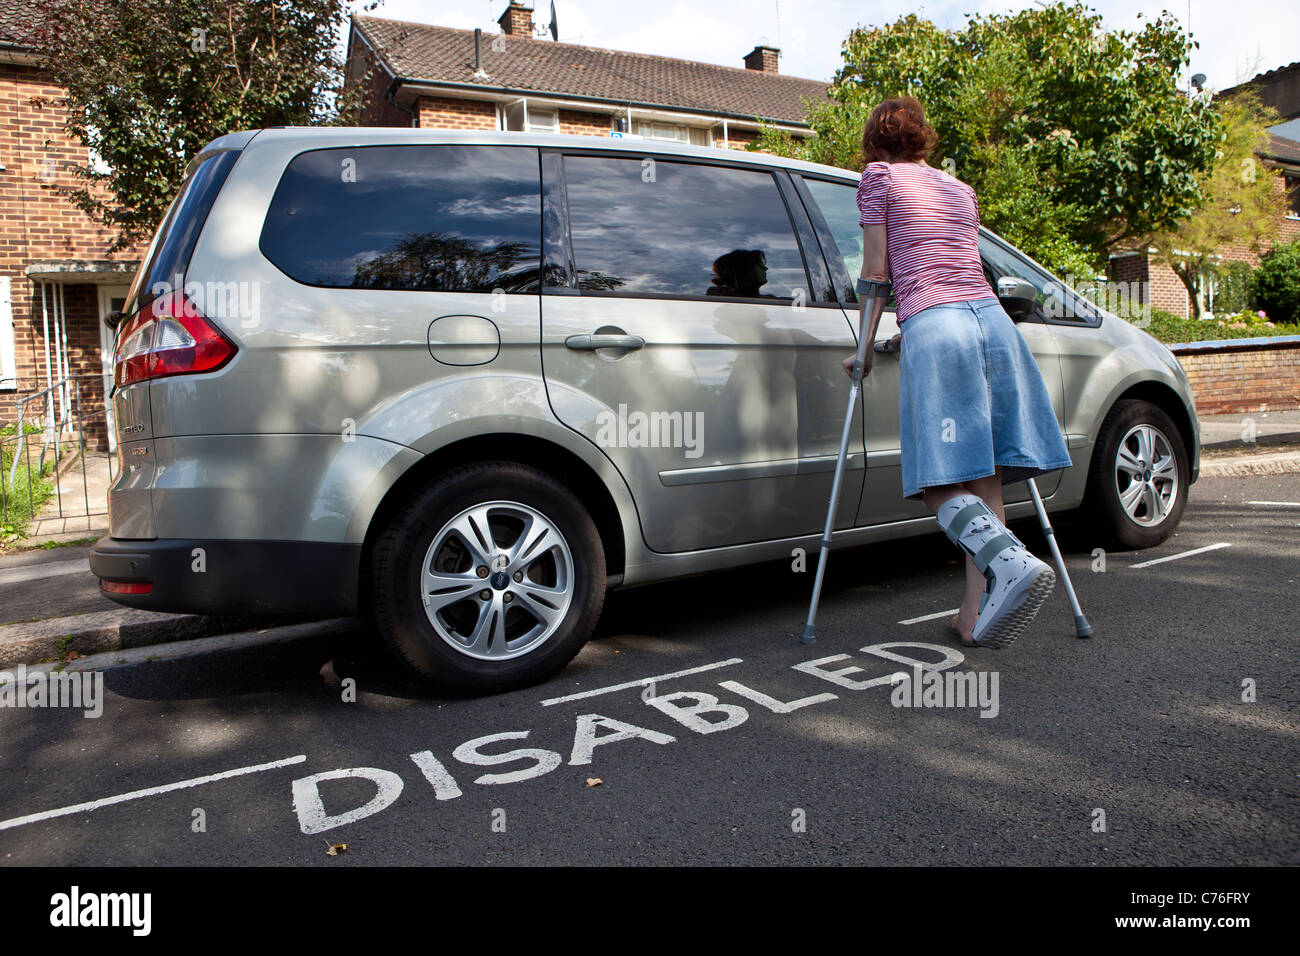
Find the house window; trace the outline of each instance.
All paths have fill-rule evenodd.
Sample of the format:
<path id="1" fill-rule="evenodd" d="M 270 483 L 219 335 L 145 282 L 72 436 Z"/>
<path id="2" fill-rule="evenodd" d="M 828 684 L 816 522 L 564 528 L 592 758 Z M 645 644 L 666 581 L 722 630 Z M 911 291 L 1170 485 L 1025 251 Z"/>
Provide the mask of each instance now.
<path id="1" fill-rule="evenodd" d="M 554 133 L 559 133 L 558 111 L 529 109 L 527 115 L 529 132 Z"/>
<path id="2" fill-rule="evenodd" d="M 1300 174 L 1286 174 L 1285 183 L 1288 201 L 1288 217 L 1293 218 L 1300 218 Z"/>
<path id="3" fill-rule="evenodd" d="M 7 276 L 0 276 L 0 391 L 16 390 L 18 384 L 17 377 L 15 340 L 11 295 L 11 279 Z"/>
<path id="4" fill-rule="evenodd" d="M 634 123 L 634 132 L 646 139 L 702 146 L 710 146 L 708 129 L 688 127 L 681 125 L 658 122 L 638 121 Z"/>
<path id="5" fill-rule="evenodd" d="M 505 109 L 505 129 L 509 131 L 523 131 L 539 133 L 558 133 L 560 129 L 557 110 L 540 109 L 517 102 Z"/>

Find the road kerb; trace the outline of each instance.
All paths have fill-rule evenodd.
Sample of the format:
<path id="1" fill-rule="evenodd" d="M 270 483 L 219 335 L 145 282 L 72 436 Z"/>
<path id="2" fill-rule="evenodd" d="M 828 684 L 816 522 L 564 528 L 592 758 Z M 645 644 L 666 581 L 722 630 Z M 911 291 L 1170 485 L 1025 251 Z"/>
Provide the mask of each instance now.
<path id="1" fill-rule="evenodd" d="M 169 614 L 126 608 L 103 611 L 0 626 L 0 667 L 64 659 L 70 650 L 84 656 L 243 631 L 256 626 L 271 626 L 283 624 L 283 620 L 272 621 L 262 618 Z"/>

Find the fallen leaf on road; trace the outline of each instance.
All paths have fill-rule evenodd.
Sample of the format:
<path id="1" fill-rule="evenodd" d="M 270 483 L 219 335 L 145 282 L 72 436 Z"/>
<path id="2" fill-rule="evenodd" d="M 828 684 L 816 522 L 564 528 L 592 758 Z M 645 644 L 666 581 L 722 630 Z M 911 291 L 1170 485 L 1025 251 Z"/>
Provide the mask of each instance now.
<path id="1" fill-rule="evenodd" d="M 332 856 L 337 856 L 344 852 L 346 852 L 348 848 L 348 844 L 342 844 L 330 845 L 327 851 L 327 855 Z"/>
<path id="2" fill-rule="evenodd" d="M 603 782 L 601 778 L 587 778 L 587 787 L 592 787 L 597 786 L 602 784 Z"/>

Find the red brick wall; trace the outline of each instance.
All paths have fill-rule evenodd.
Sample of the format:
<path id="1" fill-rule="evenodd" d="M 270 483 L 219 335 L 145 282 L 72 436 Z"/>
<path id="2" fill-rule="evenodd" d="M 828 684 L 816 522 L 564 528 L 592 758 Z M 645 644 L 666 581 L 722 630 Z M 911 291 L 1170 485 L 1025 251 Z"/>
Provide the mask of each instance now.
<path id="1" fill-rule="evenodd" d="M 67 259 L 111 259 L 134 262 L 143 254 L 141 246 L 109 254 L 113 233 L 100 227 L 67 200 L 59 188 L 79 186 L 71 167 L 88 162 L 87 149 L 64 132 L 65 111 L 59 104 L 63 92 L 35 67 L 0 63 L 0 155 L 6 168 L 0 175 L 0 271 L 11 279 L 15 344 L 19 382 L 18 391 L 0 391 L 0 421 L 13 421 L 16 410 L 16 396 L 45 388 L 44 338 L 39 287 L 24 274 L 32 262 Z M 97 290 L 89 284 L 65 288 L 71 371 L 98 374 L 100 367 Z M 103 391 L 97 377 L 87 383 L 84 397 L 88 409 L 103 408 Z"/>
<path id="2" fill-rule="evenodd" d="M 372 67 L 360 116 L 359 125 L 369 127 L 395 127 L 408 128 L 415 125 L 415 120 L 411 115 L 399 108 L 385 97 L 393 78 L 384 69 L 376 65 Z M 362 65 L 371 59 L 367 57 L 358 61 Z"/>
<path id="3" fill-rule="evenodd" d="M 610 115 L 586 111 L 579 111 L 560 109 L 559 114 L 560 133 L 565 134 L 586 135 L 608 137 L 612 126 Z"/>
<path id="4" fill-rule="evenodd" d="M 757 131 L 739 130 L 729 127 L 727 139 L 729 148 L 742 150 L 750 143 L 757 139 L 759 135 Z M 720 128 L 715 134 L 715 140 L 713 145 L 719 148 L 724 148 Z"/>
<path id="5" fill-rule="evenodd" d="M 1151 288 L 1151 307 L 1185 317 L 1191 317 L 1191 300 L 1185 285 L 1172 268 L 1162 262 L 1151 262 L 1149 269 Z"/>
<path id="6" fill-rule="evenodd" d="M 477 130 L 497 130 L 496 108 L 494 102 L 422 96 L 417 99 L 415 110 L 419 128 Z"/>
<path id="7" fill-rule="evenodd" d="M 1220 350 L 1190 353 L 1179 350 L 1177 356 L 1189 379 L 1199 415 L 1300 409 L 1300 342 L 1284 346 L 1235 349 L 1231 351 Z"/>
<path id="8" fill-rule="evenodd" d="M 1136 253 L 1129 255 L 1116 256 L 1108 261 L 1108 276 L 1110 280 L 1117 282 L 1141 283 L 1149 280 L 1149 261 L 1146 255 Z"/>

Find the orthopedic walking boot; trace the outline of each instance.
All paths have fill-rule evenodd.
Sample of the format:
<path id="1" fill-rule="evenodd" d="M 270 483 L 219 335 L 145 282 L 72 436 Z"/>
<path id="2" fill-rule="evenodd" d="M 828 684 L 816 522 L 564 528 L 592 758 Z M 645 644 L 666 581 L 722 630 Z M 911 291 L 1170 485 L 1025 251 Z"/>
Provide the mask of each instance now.
<path id="1" fill-rule="evenodd" d="M 975 495 L 967 493 L 952 498 L 940 507 L 936 516 L 938 523 L 949 539 L 968 555 L 987 580 L 972 638 L 980 646 L 1002 648 L 1010 645 L 1029 624 L 1054 588 L 1056 577 L 1052 568 L 1032 555 L 1025 547 L 1002 523 L 988 506 Z"/>

